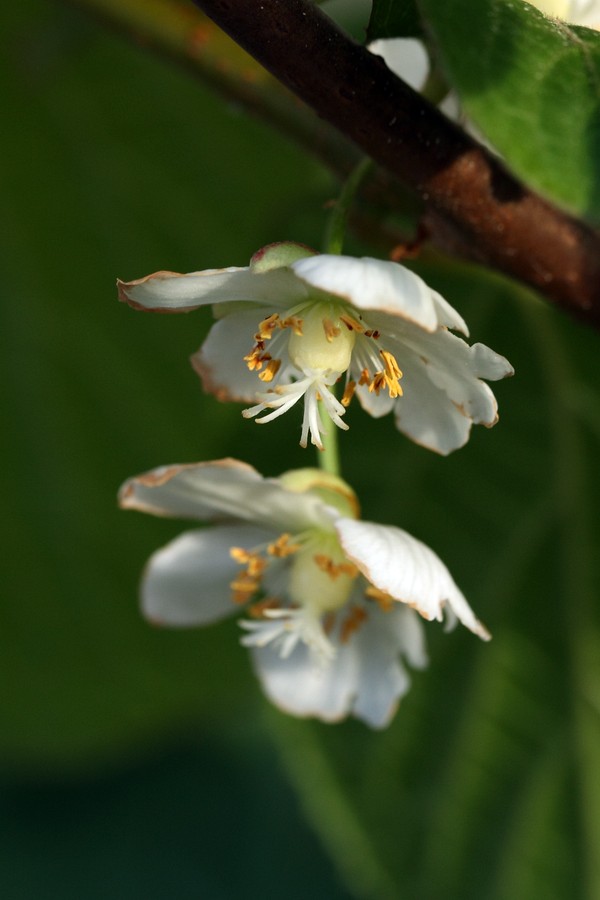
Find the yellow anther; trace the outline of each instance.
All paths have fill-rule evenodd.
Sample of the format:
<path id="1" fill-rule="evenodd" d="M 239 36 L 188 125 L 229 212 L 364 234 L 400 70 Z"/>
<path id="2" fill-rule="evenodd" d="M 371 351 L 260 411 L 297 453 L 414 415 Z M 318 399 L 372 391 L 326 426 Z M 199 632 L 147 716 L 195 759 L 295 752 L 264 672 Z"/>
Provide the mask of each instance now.
<path id="1" fill-rule="evenodd" d="M 380 354 L 384 362 L 384 370 L 386 382 L 391 399 L 402 396 L 403 392 L 399 380 L 403 375 L 393 354 L 388 351 L 380 350 Z"/>
<path id="2" fill-rule="evenodd" d="M 314 554 L 314 560 L 317 566 L 334 580 L 338 578 L 342 573 L 351 577 L 355 577 L 358 573 L 358 569 L 354 564 L 349 562 L 339 563 L 334 563 L 331 558 L 324 554 Z"/>
<path id="3" fill-rule="evenodd" d="M 267 561 L 257 554 L 251 557 L 248 562 L 246 572 L 247 575 L 252 578 L 260 578 L 267 567 Z"/>
<path id="4" fill-rule="evenodd" d="M 258 331 L 254 338 L 258 341 L 261 340 L 270 340 L 275 329 L 280 323 L 280 319 L 278 313 L 273 313 L 260 322 L 258 327 Z"/>
<path id="5" fill-rule="evenodd" d="M 291 316 L 280 322 L 280 328 L 291 328 L 294 333 L 299 336 L 303 336 L 303 320 L 300 318 L 295 316 Z"/>
<path id="6" fill-rule="evenodd" d="M 361 626 L 368 617 L 366 612 L 362 607 L 354 606 L 349 612 L 341 626 L 340 631 L 340 639 L 343 643 L 347 643 L 350 638 Z"/>
<path id="7" fill-rule="evenodd" d="M 342 405 L 346 408 L 348 407 L 354 395 L 356 387 L 356 383 L 351 379 L 347 384 L 344 391 L 341 401 Z"/>
<path id="8" fill-rule="evenodd" d="M 365 329 L 363 325 L 357 319 L 346 313 L 341 313 L 339 316 L 340 321 L 342 321 L 350 331 L 354 331 L 358 333 L 364 333 Z"/>
<path id="9" fill-rule="evenodd" d="M 268 554 L 279 558 L 283 558 L 293 554 L 301 549 L 300 545 L 290 543 L 291 537 L 290 533 L 284 533 L 278 537 L 277 540 L 268 545 L 267 550 Z"/>
<path id="10" fill-rule="evenodd" d="M 390 612 L 394 606 L 396 602 L 389 594 L 371 585 L 367 587 L 365 593 L 368 598 L 375 600 L 383 612 Z"/>
<path id="11" fill-rule="evenodd" d="M 230 556 L 237 562 L 241 564 L 246 564 L 251 559 L 254 554 L 247 550 L 243 548 L 239 547 L 231 547 L 229 551 Z"/>
<path id="12" fill-rule="evenodd" d="M 264 618 L 265 611 L 269 609 L 276 609 L 280 607 L 280 602 L 275 598 L 266 598 L 249 606 L 246 611 L 252 618 Z"/>
<path id="13" fill-rule="evenodd" d="M 271 382 L 277 373 L 281 365 L 281 360 L 277 359 L 269 359 L 265 370 L 261 372 L 258 377 L 264 382 Z"/>
<path id="14" fill-rule="evenodd" d="M 245 573 L 230 582 L 230 587 L 232 591 L 232 602 L 240 605 L 247 602 L 250 598 L 259 588 L 259 580 Z"/>
<path id="15" fill-rule="evenodd" d="M 385 376 L 383 372 L 377 372 L 369 384 L 368 389 L 370 393 L 374 393 L 377 395 L 379 395 L 380 390 L 386 386 L 386 380 Z"/>
<path id="16" fill-rule="evenodd" d="M 269 362 L 272 358 L 269 353 L 264 352 L 264 342 L 259 342 L 250 353 L 243 357 L 250 371 L 260 371 L 262 368 L 265 362 Z"/>
<path id="17" fill-rule="evenodd" d="M 332 319 L 325 317 L 322 321 L 323 329 L 325 334 L 326 340 L 330 343 L 341 334 L 341 329 L 333 323 Z"/>
<path id="18" fill-rule="evenodd" d="M 387 389 L 392 400 L 402 396 L 403 392 L 399 380 L 402 376 L 402 372 L 399 367 L 394 355 L 388 351 L 380 350 L 380 354 L 382 358 L 384 366 L 383 370 L 376 372 L 372 378 L 367 369 L 362 369 L 359 385 L 367 384 L 369 392 L 378 395 L 382 389 Z"/>

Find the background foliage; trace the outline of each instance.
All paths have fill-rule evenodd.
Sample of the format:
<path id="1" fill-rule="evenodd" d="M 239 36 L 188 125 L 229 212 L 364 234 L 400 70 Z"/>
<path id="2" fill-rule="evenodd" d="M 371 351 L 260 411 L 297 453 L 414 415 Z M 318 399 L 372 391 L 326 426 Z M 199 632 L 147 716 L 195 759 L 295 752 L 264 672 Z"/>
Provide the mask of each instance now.
<path id="1" fill-rule="evenodd" d="M 465 632 L 428 629 L 432 664 L 415 682 L 390 729 L 379 735 L 352 721 L 336 727 L 289 720 L 265 706 L 233 623 L 190 633 L 156 632 L 139 620 L 136 596 L 139 573 L 149 553 L 180 531 L 180 524 L 116 511 L 115 491 L 125 477 L 159 464 L 236 455 L 270 475 L 307 462 L 286 419 L 261 429 L 203 394 L 187 360 L 209 328 L 207 314 L 167 317 L 138 314 L 117 303 L 113 281 L 165 268 L 181 271 L 245 263 L 255 249 L 272 240 L 297 239 L 319 247 L 326 219 L 324 204 L 338 192 L 330 177 L 277 135 L 220 102 L 183 74 L 62 6 L 26 0 L 0 11 L 8 41 L 0 63 L 3 112 L 1 194 L 5 232 L 0 248 L 2 338 L 4 561 L 0 664 L 2 794 L 0 888 L 12 900 L 81 897 L 281 897 L 363 897 L 500 900 L 600 897 L 600 693 L 597 566 L 600 414 L 596 365 L 599 338 L 499 278 L 428 255 L 415 265 L 468 319 L 473 336 L 508 356 L 517 378 L 497 386 L 502 422 L 491 433 L 477 428 L 468 447 L 445 460 L 409 444 L 386 419 L 374 422 L 353 408 L 341 443 L 345 475 L 360 495 L 365 518 L 402 525 L 436 549 L 495 638 L 486 646 Z"/>

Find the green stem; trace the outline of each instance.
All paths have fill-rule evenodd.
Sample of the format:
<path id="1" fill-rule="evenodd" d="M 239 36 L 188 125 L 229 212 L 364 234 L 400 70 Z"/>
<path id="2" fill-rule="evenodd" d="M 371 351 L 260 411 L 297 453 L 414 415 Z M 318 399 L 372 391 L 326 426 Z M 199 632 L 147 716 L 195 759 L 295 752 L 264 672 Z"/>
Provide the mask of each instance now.
<path id="1" fill-rule="evenodd" d="M 343 246 L 349 212 L 358 190 L 366 176 L 374 167 L 374 163 L 369 157 L 365 157 L 358 164 L 351 173 L 344 184 L 340 195 L 333 208 L 329 221 L 325 239 L 325 252 L 332 254 L 340 254 Z"/>
<path id="2" fill-rule="evenodd" d="M 337 255 L 341 253 L 343 245 L 349 212 L 356 195 L 367 174 L 372 171 L 374 164 L 370 158 L 365 157 L 355 167 L 343 185 L 340 195 L 333 208 L 329 221 L 324 243 L 325 247 L 325 252 Z M 340 476 L 340 462 L 338 440 L 338 429 L 320 403 L 319 407 L 325 430 L 323 437 L 324 450 L 318 452 L 318 463 L 320 468 L 333 475 Z"/>
<path id="3" fill-rule="evenodd" d="M 338 428 L 331 419 L 320 401 L 319 406 L 321 417 L 325 430 L 323 436 L 323 445 L 324 449 L 317 452 L 318 466 L 324 471 L 339 477 L 341 473 L 338 439 Z"/>

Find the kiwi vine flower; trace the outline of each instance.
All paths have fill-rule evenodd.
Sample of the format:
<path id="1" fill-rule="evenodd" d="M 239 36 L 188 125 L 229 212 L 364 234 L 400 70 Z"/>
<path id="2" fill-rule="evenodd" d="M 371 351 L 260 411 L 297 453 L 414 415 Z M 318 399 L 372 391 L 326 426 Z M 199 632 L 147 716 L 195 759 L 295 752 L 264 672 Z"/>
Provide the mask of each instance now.
<path id="1" fill-rule="evenodd" d="M 422 619 L 443 620 L 451 628 L 458 620 L 484 640 L 490 638 L 438 557 L 425 545 L 399 528 L 360 521 L 356 496 L 343 480 L 316 469 L 300 469 L 275 478 L 264 478 L 252 467 L 234 459 L 159 468 L 125 482 L 120 493 L 120 506 L 153 514 L 212 522 L 211 527 L 187 531 L 150 557 L 141 588 L 143 614 L 155 624 L 184 627 L 210 624 L 244 608 L 242 643 L 250 649 L 258 676 L 269 699 L 290 714 L 337 721 L 351 714 L 377 729 L 386 726 L 411 683 L 406 664 L 417 670 L 427 665 Z"/>
<path id="2" fill-rule="evenodd" d="M 192 361 L 207 390 L 221 399 L 252 403 L 242 414 L 264 424 L 284 414 L 303 398 L 304 410 L 300 444 L 322 447 L 323 413 L 344 431 L 348 427 L 342 416 L 355 393 L 363 409 L 376 418 L 393 411 L 398 429 L 418 443 L 445 455 L 467 443 L 472 422 L 492 426 L 497 420 L 497 405 L 490 387 L 481 379 L 496 380 L 513 373 L 508 361 L 481 343 L 470 346 L 449 329 L 469 334 L 465 322 L 449 303 L 412 271 L 395 262 L 319 254 L 299 244 L 283 243 L 266 246 L 255 254 L 248 267 L 210 270 L 187 275 L 162 271 L 130 283 L 119 282 L 119 298 L 138 309 L 183 313 L 210 304 L 217 321 Z M 342 398 L 335 395 L 335 386 L 343 378 Z"/>

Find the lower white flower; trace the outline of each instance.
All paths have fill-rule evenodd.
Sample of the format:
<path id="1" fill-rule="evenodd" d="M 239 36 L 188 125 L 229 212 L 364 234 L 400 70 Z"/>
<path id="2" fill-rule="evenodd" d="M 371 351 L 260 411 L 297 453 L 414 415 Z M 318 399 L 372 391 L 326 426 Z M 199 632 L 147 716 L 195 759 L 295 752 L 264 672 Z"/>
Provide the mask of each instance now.
<path id="1" fill-rule="evenodd" d="M 256 672 L 268 697 L 282 709 L 297 716 L 313 716 L 332 723 L 352 714 L 376 729 L 386 726 L 411 683 L 405 663 L 416 669 L 427 666 L 422 620 L 445 620 L 448 627 L 458 620 L 484 640 L 490 639 L 440 559 L 426 546 L 399 528 L 360 521 L 356 496 L 344 482 L 319 470 L 301 469 L 270 480 L 242 462 L 229 459 L 214 462 L 163 467 L 127 481 L 120 490 L 120 506 L 159 515 L 199 519 L 215 523 L 209 528 L 188 531 L 151 556 L 142 584 L 143 615 L 156 624 L 185 627 L 212 623 L 244 607 L 242 643 L 251 650 Z"/>
<path id="2" fill-rule="evenodd" d="M 343 417 L 354 393 L 365 411 L 378 418 L 393 410 L 398 428 L 418 443 L 445 455 L 467 443 L 473 422 L 490 427 L 497 421 L 497 405 L 490 387 L 481 379 L 498 380 L 514 372 L 507 360 L 482 344 L 469 345 L 449 329 L 469 334 L 464 320 L 450 304 L 413 272 L 395 262 L 319 254 L 295 243 L 270 244 L 255 254 L 247 268 L 231 268 L 186 274 L 159 272 L 134 282 L 119 284 L 119 297 L 136 308 L 184 313 L 210 303 L 218 320 L 192 361 L 205 386 L 220 399 L 251 402 L 243 414 L 265 424 L 282 415 L 301 400 L 305 403 L 300 445 L 313 444 L 322 449 L 323 413 L 340 428 L 347 429 Z M 334 393 L 336 383 L 343 380 L 344 394 L 339 400 Z"/>

